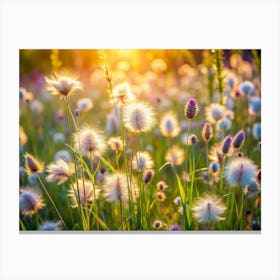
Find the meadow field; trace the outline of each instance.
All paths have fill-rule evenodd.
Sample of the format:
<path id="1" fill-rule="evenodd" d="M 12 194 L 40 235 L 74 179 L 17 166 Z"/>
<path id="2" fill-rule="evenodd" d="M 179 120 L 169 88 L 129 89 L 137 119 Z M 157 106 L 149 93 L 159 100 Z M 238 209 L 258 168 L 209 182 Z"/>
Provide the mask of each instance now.
<path id="1" fill-rule="evenodd" d="M 182 50 L 20 50 L 19 123 L 19 231 L 50 231 L 54 230 L 73 231 L 206 231 L 220 230 L 224 231 L 261 230 L 261 50 Z"/>

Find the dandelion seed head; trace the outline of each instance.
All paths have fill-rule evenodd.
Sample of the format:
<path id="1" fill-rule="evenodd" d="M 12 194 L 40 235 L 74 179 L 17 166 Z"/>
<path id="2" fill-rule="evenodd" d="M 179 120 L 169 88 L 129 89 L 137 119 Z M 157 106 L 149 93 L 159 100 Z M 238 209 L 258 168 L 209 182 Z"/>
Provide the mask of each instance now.
<path id="1" fill-rule="evenodd" d="M 102 156 L 106 150 L 105 138 L 103 133 L 100 131 L 94 128 L 88 126 L 84 126 L 80 131 L 75 133 L 74 136 L 74 143 L 75 149 L 79 151 L 81 147 L 81 151 L 83 155 L 89 157 L 87 158 L 93 159 L 97 157 Z"/>
<path id="2" fill-rule="evenodd" d="M 80 112 L 86 112 L 90 111 L 93 107 L 93 104 L 90 98 L 82 98 L 77 101 L 77 107 Z"/>
<path id="3" fill-rule="evenodd" d="M 175 113 L 171 111 L 170 111 L 166 113 L 165 113 L 161 119 L 160 122 L 160 130 L 163 136 L 171 138 L 174 138 L 178 136 L 181 131 L 181 128 L 180 128 L 178 119 Z"/>
<path id="4" fill-rule="evenodd" d="M 201 223 L 214 223 L 224 219 L 222 216 L 226 210 L 226 206 L 225 206 L 220 198 L 214 195 L 209 195 L 207 194 L 202 197 L 201 197 L 194 202 L 194 206 L 192 208 L 193 214 L 195 218 L 196 219 Z"/>
<path id="5" fill-rule="evenodd" d="M 119 137 L 113 137 L 109 138 L 108 143 L 109 147 L 114 151 L 122 152 L 124 150 L 123 143 L 121 139 L 121 137 L 117 136 Z"/>
<path id="6" fill-rule="evenodd" d="M 179 147 L 175 145 L 175 146 L 170 147 L 167 151 L 165 156 L 165 160 L 168 162 L 171 162 L 172 165 L 177 166 L 181 165 L 184 161 L 185 157 L 184 152 L 184 150 Z"/>
<path id="7" fill-rule="evenodd" d="M 19 204 L 22 215 L 27 216 L 35 214 L 38 210 L 39 210 L 46 206 L 45 205 L 43 198 L 41 194 L 35 190 L 31 188 L 27 187 L 28 188 L 24 188 L 20 189 Z"/>
<path id="8" fill-rule="evenodd" d="M 43 172 L 43 165 L 40 161 L 30 154 L 29 153 L 25 153 L 24 158 L 25 156 L 25 169 L 27 173 L 27 174 L 31 175 L 32 174 L 38 174 L 42 172 Z"/>
<path id="9" fill-rule="evenodd" d="M 49 173 L 50 174 L 46 177 L 46 181 L 51 182 L 53 182 L 58 181 L 58 185 L 59 185 L 67 181 L 70 176 L 74 173 L 74 164 L 70 162 L 68 162 L 60 158 L 54 162 L 49 164 L 46 168 L 47 173 Z"/>
<path id="10" fill-rule="evenodd" d="M 247 158 L 243 157 L 235 157 L 237 158 L 233 158 L 230 162 L 229 161 L 225 168 L 225 176 L 227 183 L 231 186 L 237 186 L 235 185 L 245 186 L 251 182 L 256 176 L 257 174 L 257 170 L 256 166 L 253 162 L 253 161 Z"/>
<path id="11" fill-rule="evenodd" d="M 137 171 L 143 171 L 147 169 L 152 169 L 154 166 L 154 162 L 151 156 L 148 152 L 144 151 L 145 152 L 137 152 L 134 156 L 132 160 L 132 168 Z"/>
<path id="12" fill-rule="evenodd" d="M 70 197 L 72 203 L 71 204 L 72 208 L 77 208 L 79 204 L 79 198 L 80 200 L 81 205 L 84 205 L 86 201 L 87 202 L 90 203 L 99 198 L 100 194 L 100 189 L 98 189 L 95 185 L 95 195 L 94 192 L 94 187 L 91 181 L 86 179 L 85 180 L 79 179 L 78 178 L 78 182 L 74 182 L 68 192 L 68 196 Z"/>
<path id="13" fill-rule="evenodd" d="M 156 122 L 155 117 L 155 113 L 151 106 L 145 103 L 141 103 L 139 102 L 137 103 L 131 103 L 124 106 L 123 115 L 123 119 L 125 127 L 130 131 L 135 133 L 146 132 L 150 131 L 154 126 Z"/>
<path id="14" fill-rule="evenodd" d="M 54 95 L 60 95 L 66 98 L 76 91 L 82 89 L 82 85 L 80 81 L 78 81 L 77 77 L 69 72 L 68 72 L 64 70 L 62 71 L 53 73 L 51 76 L 45 78 L 47 91 Z"/>
<path id="15" fill-rule="evenodd" d="M 131 89 L 128 83 L 122 83 L 118 85 L 113 89 L 112 94 L 113 99 L 112 103 L 114 103 L 117 105 L 119 105 L 126 104 L 135 100 L 135 95 L 133 94 Z"/>
<path id="16" fill-rule="evenodd" d="M 208 122 L 212 124 L 216 124 L 221 118 L 222 120 L 225 114 L 226 109 L 224 105 L 222 105 L 215 103 L 213 103 L 211 104 L 205 108 L 205 117 Z"/>

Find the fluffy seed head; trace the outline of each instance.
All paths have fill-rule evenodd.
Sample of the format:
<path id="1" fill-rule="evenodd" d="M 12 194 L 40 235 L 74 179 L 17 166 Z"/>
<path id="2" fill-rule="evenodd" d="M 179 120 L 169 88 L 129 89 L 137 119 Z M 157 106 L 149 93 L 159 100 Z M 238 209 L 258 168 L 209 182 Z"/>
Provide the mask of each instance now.
<path id="1" fill-rule="evenodd" d="M 77 77 L 72 74 L 66 72 L 66 71 L 63 71 L 55 73 L 54 74 L 50 76 L 45 78 L 47 91 L 54 95 L 60 95 L 66 98 L 76 91 L 82 89 L 82 85 L 80 81 L 78 81 Z"/>
<path id="2" fill-rule="evenodd" d="M 188 135 L 186 138 L 186 144 L 189 146 L 193 145 L 199 142 L 199 141 L 196 135 L 194 134 L 190 134 L 192 135 Z"/>
<path id="3" fill-rule="evenodd" d="M 245 132 L 242 130 L 240 130 L 234 137 L 232 141 L 232 145 L 234 149 L 240 149 L 242 146 L 245 140 Z"/>
<path id="4" fill-rule="evenodd" d="M 113 151 L 122 152 L 124 148 L 123 145 L 123 143 L 120 136 L 116 137 L 113 137 L 109 138 L 108 143 L 109 146 Z"/>
<path id="5" fill-rule="evenodd" d="M 32 215 L 45 206 L 45 204 L 41 194 L 35 190 L 30 188 L 24 188 L 20 190 L 20 194 L 19 199 L 20 208 L 22 215 L 27 216 Z"/>
<path id="6" fill-rule="evenodd" d="M 181 165 L 184 161 L 185 156 L 184 154 L 184 150 L 180 148 L 177 146 L 171 146 L 167 151 L 165 156 L 165 160 L 168 162 L 171 162 L 172 165 L 177 166 Z"/>
<path id="7" fill-rule="evenodd" d="M 110 202 L 121 200 L 125 201 L 128 200 L 129 196 L 129 188 L 126 174 L 124 173 L 116 172 L 118 173 L 111 174 L 105 177 L 103 186 L 105 199 Z M 132 197 L 135 202 L 137 198 L 139 193 L 139 189 L 137 185 L 135 183 L 133 179 L 130 185 L 130 189 L 132 196 Z"/>
<path id="8" fill-rule="evenodd" d="M 252 197 L 257 194 L 260 190 L 260 188 L 258 182 L 255 180 L 254 180 L 249 183 L 249 184 L 245 186 L 244 192 L 245 194 L 248 198 Z"/>
<path id="9" fill-rule="evenodd" d="M 161 202 L 165 201 L 166 197 L 165 193 L 163 192 L 157 192 L 156 195 L 156 199 Z"/>
<path id="10" fill-rule="evenodd" d="M 209 159 L 215 162 L 219 162 L 217 163 L 221 164 L 223 159 L 223 154 L 221 150 L 221 145 L 217 143 L 213 145 L 210 150 L 208 157 Z"/>
<path id="11" fill-rule="evenodd" d="M 98 199 L 100 192 L 100 190 L 95 187 L 93 186 L 91 181 L 90 180 L 86 180 L 78 179 L 78 185 L 76 181 L 73 183 L 71 188 L 68 192 L 68 196 L 69 196 L 72 202 L 72 207 L 74 208 L 78 207 L 79 203 L 79 199 L 82 206 L 83 204 L 84 206 L 85 202 L 92 202 L 96 199 Z M 95 192 L 94 189 L 94 187 L 95 188 Z"/>
<path id="12" fill-rule="evenodd" d="M 141 103 L 139 102 L 137 103 L 132 103 L 128 104 L 124 107 L 123 114 L 123 119 L 125 127 L 130 131 L 135 133 L 146 132 L 150 131 L 153 127 L 155 124 L 155 113 L 151 106 L 145 103 Z"/>
<path id="13" fill-rule="evenodd" d="M 175 113 L 171 111 L 164 114 L 160 121 L 160 130 L 163 136 L 171 138 L 174 138 L 178 136 L 181 130 L 178 119 Z"/>
<path id="14" fill-rule="evenodd" d="M 199 106 L 198 108 L 197 100 L 193 98 L 190 98 L 187 102 L 187 104 L 185 106 L 185 117 L 188 119 L 194 119 L 197 115 L 199 111 Z"/>
<path id="15" fill-rule="evenodd" d="M 159 188 L 160 191 L 164 191 L 168 186 L 169 185 L 165 185 L 167 184 L 163 181 L 159 181 L 156 186 L 158 190 Z"/>
<path id="16" fill-rule="evenodd" d="M 220 198 L 214 195 L 209 195 L 207 194 L 205 195 L 194 202 L 194 206 L 192 208 L 193 214 L 196 219 L 201 223 L 213 223 L 224 219 L 225 218 L 221 217 L 224 213 L 226 209 L 226 206 L 225 206 Z"/>
<path id="17" fill-rule="evenodd" d="M 232 141 L 232 137 L 233 136 L 230 135 L 226 136 L 221 145 L 221 150 L 224 155 L 227 155 L 230 151 Z"/>
<path id="18" fill-rule="evenodd" d="M 176 206 L 181 206 L 182 204 L 181 199 L 178 195 L 178 197 L 176 197 L 173 201 Z"/>
<path id="19" fill-rule="evenodd" d="M 74 173 L 74 164 L 66 161 L 61 158 L 50 164 L 46 167 L 46 170 L 49 174 L 46 178 L 47 181 L 50 182 L 58 181 L 58 185 L 59 185 L 67 181 L 70 176 Z"/>
<path id="20" fill-rule="evenodd" d="M 253 161 L 247 158 L 243 157 L 237 157 L 235 158 L 234 158 L 226 165 L 225 170 L 225 176 L 227 183 L 231 186 L 239 185 L 241 186 L 245 186 L 251 182 L 256 176 L 257 174 L 257 170 L 256 166 L 253 162 Z"/>
<path id="21" fill-rule="evenodd" d="M 149 184 L 154 176 L 154 172 L 155 174 L 154 170 L 150 169 L 149 170 L 145 170 L 143 176 L 143 180 L 144 184 L 147 184 L 145 185 Z"/>
<path id="22" fill-rule="evenodd" d="M 182 227 L 180 225 L 174 224 L 170 226 L 168 230 L 171 231 L 181 231 L 182 229 Z"/>
<path id="23" fill-rule="evenodd" d="M 202 137 L 204 141 L 204 142 L 208 142 L 212 139 L 213 135 L 213 129 L 211 124 L 207 122 L 203 125 L 202 132 L 201 130 Z"/>
<path id="24" fill-rule="evenodd" d="M 261 98 L 257 97 L 251 97 L 249 101 L 249 112 L 251 115 L 258 116 L 261 114 Z"/>
<path id="25" fill-rule="evenodd" d="M 38 229 L 38 230 L 43 231 L 57 231 L 61 230 L 60 225 L 61 227 L 61 222 L 57 222 L 47 221 L 43 223 Z"/>
<path id="26" fill-rule="evenodd" d="M 113 89 L 112 94 L 113 99 L 112 103 L 114 103 L 117 105 L 126 104 L 130 102 L 135 100 L 135 97 L 131 90 L 130 86 L 126 83 L 123 83 L 118 85 Z"/>
<path id="27" fill-rule="evenodd" d="M 75 149 L 79 151 L 81 148 L 81 151 L 83 155 L 89 157 L 87 158 L 93 159 L 96 157 L 102 156 L 104 153 L 106 149 L 105 138 L 102 132 L 96 129 L 92 128 L 88 126 L 84 126 L 80 131 L 75 133 L 74 136 L 74 143 Z"/>
<path id="28" fill-rule="evenodd" d="M 38 174 L 42 172 L 43 172 L 43 164 L 37 159 L 33 156 L 27 153 L 26 152 L 24 156 L 25 158 L 25 169 L 27 173 L 27 174 L 31 175 L 32 174 Z"/>
<path id="29" fill-rule="evenodd" d="M 249 81 L 246 81 L 242 82 L 239 86 L 239 90 L 241 91 L 242 95 L 246 95 L 251 93 L 254 89 L 254 86 L 252 82 Z"/>
<path id="30" fill-rule="evenodd" d="M 155 222 L 154 220 L 153 227 L 155 229 L 160 229 L 164 226 L 163 225 L 162 221 L 158 220 L 156 220 Z"/>
<path id="31" fill-rule="evenodd" d="M 132 168 L 137 171 L 142 171 L 142 172 L 147 169 L 152 169 L 154 166 L 154 162 L 151 156 L 148 152 L 144 151 L 145 152 L 137 152 L 135 156 L 133 157 L 132 162 Z"/>
<path id="32" fill-rule="evenodd" d="M 215 103 L 213 103 L 211 104 L 205 108 L 205 114 L 206 120 L 212 124 L 216 124 L 220 119 L 223 119 L 226 110 L 225 106 Z"/>
<path id="33" fill-rule="evenodd" d="M 90 111 L 93 107 L 93 104 L 90 98 L 82 98 L 77 101 L 77 107 L 80 112 L 86 112 Z"/>

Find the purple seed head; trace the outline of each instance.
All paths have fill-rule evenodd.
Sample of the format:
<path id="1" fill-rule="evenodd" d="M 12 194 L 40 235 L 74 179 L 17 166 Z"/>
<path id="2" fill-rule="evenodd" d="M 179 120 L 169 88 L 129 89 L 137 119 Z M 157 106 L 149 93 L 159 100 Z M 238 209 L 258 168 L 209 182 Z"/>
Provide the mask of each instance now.
<path id="1" fill-rule="evenodd" d="M 78 118 L 80 115 L 80 111 L 81 110 L 77 109 L 74 111 L 74 115 Z"/>
<path id="2" fill-rule="evenodd" d="M 152 179 L 154 175 L 154 170 L 146 170 L 143 175 L 143 180 L 144 184 L 146 184 L 150 183 L 150 182 Z"/>
<path id="3" fill-rule="evenodd" d="M 230 148 L 232 141 L 232 137 L 233 136 L 229 135 L 227 136 L 226 136 L 222 143 L 221 148 L 223 154 L 228 154 L 230 150 Z"/>
<path id="4" fill-rule="evenodd" d="M 185 117 L 188 119 L 193 119 L 197 116 L 199 109 L 196 99 L 192 98 L 190 98 L 187 102 L 186 106 L 185 107 Z"/>
<path id="5" fill-rule="evenodd" d="M 211 162 L 209 166 L 210 171 L 214 173 L 216 173 L 219 169 L 219 163 L 215 162 Z"/>
<path id="6" fill-rule="evenodd" d="M 232 141 L 232 146 L 236 149 L 240 149 L 242 146 L 245 140 L 245 134 L 244 130 L 240 130 L 234 137 Z"/>
<path id="7" fill-rule="evenodd" d="M 181 226 L 177 224 L 174 224 L 170 226 L 168 230 L 171 231 L 181 231 L 182 230 Z"/>
<path id="8" fill-rule="evenodd" d="M 213 136 L 213 129 L 210 123 L 206 122 L 203 127 L 202 130 L 201 135 L 202 133 L 202 137 L 205 142 L 207 142 L 211 140 Z"/>

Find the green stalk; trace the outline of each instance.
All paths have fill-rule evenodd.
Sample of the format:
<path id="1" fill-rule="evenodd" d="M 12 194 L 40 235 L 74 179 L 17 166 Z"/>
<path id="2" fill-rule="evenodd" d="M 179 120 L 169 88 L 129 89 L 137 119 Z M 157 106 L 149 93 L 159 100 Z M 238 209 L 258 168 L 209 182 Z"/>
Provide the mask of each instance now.
<path id="1" fill-rule="evenodd" d="M 37 177 L 42 187 L 42 188 L 46 194 L 51 203 L 55 210 L 64 227 L 65 227 L 66 230 L 67 228 L 67 227 L 61 215 L 54 202 L 46 188 L 39 175 L 37 173 Z"/>
<path id="2" fill-rule="evenodd" d="M 222 51 L 220 50 L 215 50 L 216 69 L 217 73 L 218 84 L 218 88 L 220 96 L 220 104 L 223 104 L 223 80 L 222 73 L 223 69 L 222 60 Z"/>

